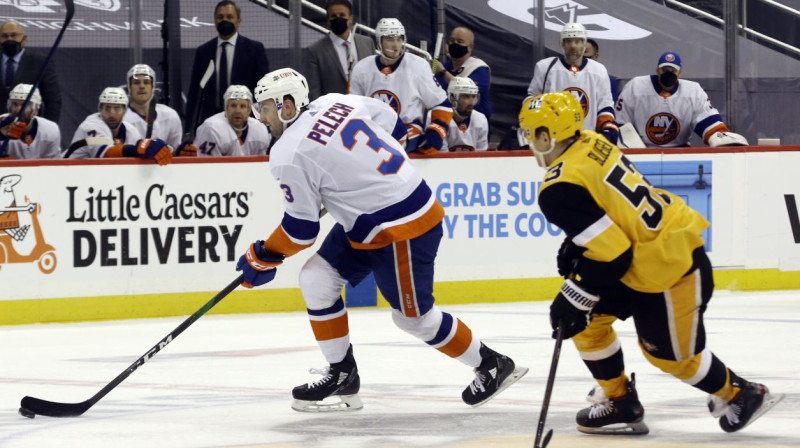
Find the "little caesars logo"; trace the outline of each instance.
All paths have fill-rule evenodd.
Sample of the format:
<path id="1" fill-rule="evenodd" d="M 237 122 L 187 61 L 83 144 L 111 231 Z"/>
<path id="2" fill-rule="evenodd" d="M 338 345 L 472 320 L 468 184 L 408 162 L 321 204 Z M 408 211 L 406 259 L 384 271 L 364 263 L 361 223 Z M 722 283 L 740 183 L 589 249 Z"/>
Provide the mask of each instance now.
<path id="1" fill-rule="evenodd" d="M 54 247 L 46 243 L 38 219 L 41 208 L 38 204 L 30 202 L 26 195 L 22 198 L 18 198 L 15 188 L 23 179 L 20 175 L 13 174 L 0 177 L 0 269 L 4 264 L 15 263 L 37 263 L 40 270 L 47 275 L 55 270 L 57 262 Z"/>
<path id="2" fill-rule="evenodd" d="M 0 0 L 0 6 L 12 6 L 26 13 L 59 13 L 63 4 L 53 0 Z M 112 12 L 120 10 L 120 0 L 74 0 L 75 4 L 94 9 Z"/>

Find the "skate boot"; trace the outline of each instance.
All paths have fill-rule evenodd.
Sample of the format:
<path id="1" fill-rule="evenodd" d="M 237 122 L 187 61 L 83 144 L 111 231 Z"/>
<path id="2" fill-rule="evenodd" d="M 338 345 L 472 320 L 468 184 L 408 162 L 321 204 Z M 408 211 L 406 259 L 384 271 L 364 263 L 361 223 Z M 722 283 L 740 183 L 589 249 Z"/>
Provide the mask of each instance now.
<path id="1" fill-rule="evenodd" d="M 635 388 L 635 375 L 631 373 L 631 378 L 626 387 L 626 396 L 610 399 L 606 397 L 601 386 L 596 386 L 586 398 L 593 405 L 578 412 L 576 420 L 580 432 L 595 434 L 614 434 L 643 435 L 648 433 L 649 429 L 643 420 L 644 416 L 644 410 L 638 398 L 638 394 Z"/>
<path id="2" fill-rule="evenodd" d="M 291 408 L 298 411 L 307 412 L 353 411 L 363 409 L 363 404 L 357 394 L 360 388 L 360 381 L 356 364 L 353 356 L 351 344 L 344 359 L 340 362 L 332 364 L 328 367 L 321 369 L 310 369 L 309 372 L 323 375 L 322 379 L 313 383 L 304 384 L 293 389 L 292 393 L 294 400 Z M 333 399 L 324 402 L 329 396 Z"/>
<path id="3" fill-rule="evenodd" d="M 762 384 L 749 382 L 731 372 L 731 382 L 733 386 L 741 389 L 734 399 L 728 402 L 714 395 L 708 395 L 708 406 L 712 416 L 719 418 L 720 427 L 727 432 L 735 432 L 745 427 L 754 421 L 778 403 L 785 396 L 781 394 L 775 395 L 770 394 L 768 388 Z"/>
<path id="4" fill-rule="evenodd" d="M 482 358 L 480 366 L 474 369 L 476 377 L 472 382 L 462 393 L 462 398 L 465 403 L 473 407 L 481 405 L 518 380 L 527 373 L 529 369 L 525 367 L 516 367 L 512 359 L 500 354 L 489 348 L 482 343 L 479 352 Z"/>

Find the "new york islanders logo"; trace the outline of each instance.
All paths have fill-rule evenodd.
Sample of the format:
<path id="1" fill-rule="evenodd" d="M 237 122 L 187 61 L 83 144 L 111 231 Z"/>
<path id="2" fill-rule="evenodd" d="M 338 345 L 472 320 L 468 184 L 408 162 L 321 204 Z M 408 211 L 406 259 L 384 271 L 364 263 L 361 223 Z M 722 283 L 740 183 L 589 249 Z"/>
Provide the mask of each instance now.
<path id="1" fill-rule="evenodd" d="M 680 133 L 680 122 L 676 117 L 668 113 L 659 113 L 650 117 L 645 126 L 645 132 L 650 141 L 658 145 L 664 145 L 674 140 Z"/>
<path id="2" fill-rule="evenodd" d="M 573 94 L 573 95 L 580 103 L 583 110 L 584 117 L 586 117 L 588 113 L 589 107 L 589 101 L 588 96 L 582 89 L 575 87 L 570 87 L 565 90 Z"/>
<path id="3" fill-rule="evenodd" d="M 41 210 L 40 205 L 29 201 L 26 195 L 23 202 L 16 197 L 14 188 L 22 179 L 21 175 L 12 174 L 0 177 L 0 269 L 4 265 L 10 263 L 37 263 L 40 270 L 46 274 L 52 273 L 56 267 L 57 261 L 54 247 L 46 243 L 37 218 Z"/>
<path id="4" fill-rule="evenodd" d="M 382 101 L 394 109 L 399 116 L 402 107 L 400 101 L 396 95 L 392 92 L 387 90 L 379 90 L 369 95 L 373 98 L 378 99 Z"/>

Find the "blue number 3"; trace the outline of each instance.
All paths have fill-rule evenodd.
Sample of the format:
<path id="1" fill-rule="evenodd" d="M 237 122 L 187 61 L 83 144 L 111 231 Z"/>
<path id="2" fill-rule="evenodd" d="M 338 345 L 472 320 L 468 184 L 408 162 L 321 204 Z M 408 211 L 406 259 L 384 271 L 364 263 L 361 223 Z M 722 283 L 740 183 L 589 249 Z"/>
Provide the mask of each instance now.
<path id="1" fill-rule="evenodd" d="M 351 119 L 341 132 L 341 137 L 344 145 L 347 149 L 352 151 L 357 142 L 356 137 L 359 132 L 363 132 L 368 138 L 366 145 L 376 153 L 380 153 L 381 148 L 387 151 L 391 154 L 388 159 L 384 159 L 378 166 L 378 171 L 384 175 L 397 173 L 405 161 L 405 159 L 401 153 L 376 135 L 372 129 L 361 119 Z"/>

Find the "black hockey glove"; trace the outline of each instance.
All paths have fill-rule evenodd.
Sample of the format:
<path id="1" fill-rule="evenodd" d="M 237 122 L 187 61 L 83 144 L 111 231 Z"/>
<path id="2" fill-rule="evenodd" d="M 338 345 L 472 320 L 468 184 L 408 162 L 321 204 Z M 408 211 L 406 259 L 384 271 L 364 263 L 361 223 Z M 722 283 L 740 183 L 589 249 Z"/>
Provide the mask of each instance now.
<path id="1" fill-rule="evenodd" d="M 557 257 L 557 266 L 559 275 L 566 279 L 577 273 L 582 254 L 586 249 L 573 243 L 571 239 L 567 237 L 564 241 L 559 249 Z"/>
<path id="2" fill-rule="evenodd" d="M 591 320 L 591 311 L 596 306 L 599 301 L 599 296 L 589 293 L 571 279 L 567 279 L 562 286 L 561 290 L 552 303 L 550 309 L 550 320 L 553 331 L 552 337 L 556 339 L 556 331 L 559 325 L 563 325 L 563 338 L 568 339 L 576 335 L 585 329 L 589 324 Z"/>

